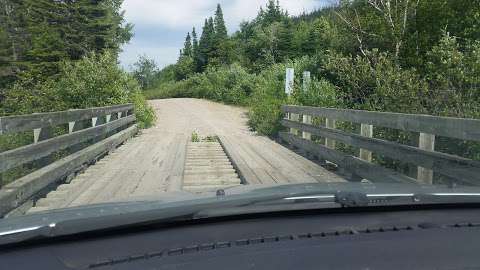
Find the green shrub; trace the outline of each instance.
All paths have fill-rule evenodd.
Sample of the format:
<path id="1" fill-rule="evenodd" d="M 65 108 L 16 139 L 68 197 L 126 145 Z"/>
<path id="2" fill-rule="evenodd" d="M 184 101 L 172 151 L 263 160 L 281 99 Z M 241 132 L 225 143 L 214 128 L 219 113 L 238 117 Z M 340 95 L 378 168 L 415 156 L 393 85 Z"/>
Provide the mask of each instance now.
<path id="1" fill-rule="evenodd" d="M 154 109 L 150 106 L 148 104 L 145 98 L 141 92 L 137 90 L 138 91 L 134 91 L 129 95 L 130 97 L 130 102 L 134 104 L 135 110 L 135 114 L 138 124 L 139 127 L 143 129 L 148 128 L 154 125 L 156 119 L 156 115 Z"/>
<path id="2" fill-rule="evenodd" d="M 258 76 L 253 95 L 250 102 L 251 107 L 249 115 L 250 119 L 249 124 L 251 128 L 261 134 L 271 136 L 275 136 L 281 129 L 280 121 L 284 115 L 281 111 L 281 105 L 288 104 L 329 107 L 340 106 L 335 87 L 331 84 L 324 80 L 317 80 L 314 76 L 311 81 L 308 91 L 301 90 L 302 78 L 301 74 L 306 70 L 317 70 L 319 61 L 317 57 L 302 57 L 284 64 L 277 64 L 264 71 Z M 289 99 L 285 93 L 285 71 L 287 67 L 294 67 L 296 75 L 295 77 L 294 92 Z"/>
<path id="3" fill-rule="evenodd" d="M 203 73 L 197 73 L 184 80 L 176 82 L 163 83 L 155 89 L 145 91 L 147 98 L 152 99 L 192 97 L 195 98 L 204 98 L 229 104 L 242 105 L 246 105 L 249 97 L 253 91 L 255 80 L 255 75 L 250 74 L 238 64 L 232 64 L 231 66 L 225 67 L 210 67 Z"/>
<path id="4" fill-rule="evenodd" d="M 60 111 L 64 110 L 106 106 L 134 102 L 140 127 L 147 127 L 152 125 L 154 121 L 154 113 L 142 96 L 138 82 L 118 67 L 115 56 L 110 52 L 99 55 L 93 53 L 75 62 L 63 62 L 60 72 L 57 76 L 41 81 L 29 74 L 24 74 L 22 80 L 18 81 L 11 90 L 7 91 L 3 106 L 4 113 L 9 115 L 39 112 Z"/>
<path id="5" fill-rule="evenodd" d="M 464 48 L 460 48 L 456 38 L 445 34 L 437 45 L 433 47 L 431 51 L 427 53 L 426 73 L 425 75 L 430 86 L 428 104 L 431 113 L 436 115 L 451 116 L 471 118 L 480 118 L 480 41 L 471 42 Z"/>
<path id="6" fill-rule="evenodd" d="M 344 103 L 347 108 L 380 111 L 415 113 L 421 113 L 427 111 L 424 106 L 427 90 L 427 86 L 414 69 L 404 69 L 394 62 L 387 53 L 381 53 L 376 50 L 371 51 L 367 51 L 367 56 L 346 57 L 338 54 L 330 54 L 326 62 L 326 70 L 329 75 L 330 81 L 337 86 L 338 92 Z"/>

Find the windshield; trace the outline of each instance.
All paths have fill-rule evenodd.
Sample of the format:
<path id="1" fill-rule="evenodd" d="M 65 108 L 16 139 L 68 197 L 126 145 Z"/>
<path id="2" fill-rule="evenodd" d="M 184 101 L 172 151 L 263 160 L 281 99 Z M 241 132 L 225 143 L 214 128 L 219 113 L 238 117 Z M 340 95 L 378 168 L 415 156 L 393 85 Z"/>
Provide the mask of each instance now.
<path id="1" fill-rule="evenodd" d="M 255 211 L 279 211 L 293 208 L 352 207 L 374 207 L 385 202 L 399 204 L 447 203 L 451 204 L 480 203 L 480 26 L 480 4 L 469 0 L 415 1 L 403 0 L 293 1 L 256 0 L 214 1 L 174 0 L 36 1 L 0 0 L 0 225 L 20 217 L 39 219 L 47 213 L 64 213 L 57 221 L 90 209 L 100 216 L 123 212 L 133 214 L 148 210 L 166 218 L 178 215 L 197 217 Z M 127 222 L 143 221 L 146 216 L 132 215 Z M 174 211 L 169 206 L 185 207 Z"/>

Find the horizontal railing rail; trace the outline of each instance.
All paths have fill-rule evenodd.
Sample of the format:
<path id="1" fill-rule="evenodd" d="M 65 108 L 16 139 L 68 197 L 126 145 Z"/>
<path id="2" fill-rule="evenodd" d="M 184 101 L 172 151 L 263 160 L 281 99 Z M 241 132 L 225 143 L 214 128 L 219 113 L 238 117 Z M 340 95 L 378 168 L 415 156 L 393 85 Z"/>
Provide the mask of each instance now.
<path id="1" fill-rule="evenodd" d="M 292 117 L 281 121 L 283 126 L 289 128 L 291 132 L 283 132 L 279 135 L 284 141 L 315 155 L 322 159 L 336 164 L 357 177 L 375 181 L 417 182 L 426 183 L 432 183 L 434 172 L 465 183 L 480 184 L 480 161 L 435 151 L 435 135 L 464 140 L 480 141 L 480 120 L 407 114 L 311 107 L 295 106 L 283 106 L 282 111 L 287 114 L 303 115 L 303 123 L 298 121 L 299 117 Z M 373 126 L 420 133 L 418 147 L 406 145 L 373 137 Z M 418 169 L 416 179 L 372 163 L 372 152 L 392 159 L 417 165 Z M 336 129 L 336 120 L 361 124 L 361 134 L 356 134 Z M 361 149 L 358 157 L 335 150 L 336 141 Z M 312 117 L 319 117 L 332 124 L 325 126 L 312 125 Z M 327 139 L 327 144 L 323 145 L 311 141 L 312 135 Z M 302 132 L 302 139 L 298 136 Z"/>
<path id="2" fill-rule="evenodd" d="M 447 117 L 443 117 L 415 114 L 409 114 L 382 112 L 377 112 L 356 110 L 338 109 L 300 106 L 283 106 L 283 111 L 289 113 L 306 115 L 351 122 L 383 127 L 408 131 L 425 133 L 464 140 L 480 141 L 480 121 L 475 119 L 470 119 Z"/>
<path id="3" fill-rule="evenodd" d="M 0 153 L 0 172 L 3 172 L 15 167 L 34 161 L 47 156 L 55 152 L 78 144 L 108 133 L 134 122 L 135 122 L 135 117 L 131 115 L 124 118 L 121 118 L 108 123 L 68 134 L 63 135 L 49 139 L 8 151 Z"/>
<path id="4" fill-rule="evenodd" d="M 18 169 L 22 170 L 23 166 L 27 166 L 29 173 L 17 179 L 11 179 L 0 188 L 0 217 L 27 201 L 50 185 L 68 178 L 80 171 L 82 167 L 115 148 L 137 132 L 136 119 L 134 112 L 134 106 L 129 104 L 106 107 L 27 115 L 0 117 L 0 136 L 11 136 L 21 132 L 33 131 L 33 140 L 26 145 L 5 151 L 0 153 L 0 177 L 11 170 Z M 56 137 L 54 130 L 61 126 L 61 131 Z M 57 152 L 62 154 L 53 158 Z"/>
<path id="5" fill-rule="evenodd" d="M 0 117 L 0 135 L 4 134 L 8 134 L 26 131 L 47 127 L 85 120 L 117 113 L 125 113 L 129 111 L 130 115 L 133 109 L 133 104 L 127 104 L 123 105 L 118 105 L 114 106 L 83 109 L 46 113 L 39 113 L 27 115 Z"/>

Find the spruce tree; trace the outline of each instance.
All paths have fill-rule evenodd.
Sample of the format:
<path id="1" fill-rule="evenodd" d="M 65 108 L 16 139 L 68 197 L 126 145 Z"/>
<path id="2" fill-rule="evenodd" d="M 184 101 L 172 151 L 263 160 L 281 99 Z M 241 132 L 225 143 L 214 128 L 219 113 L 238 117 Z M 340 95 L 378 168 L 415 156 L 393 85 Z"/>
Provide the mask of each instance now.
<path id="1" fill-rule="evenodd" d="M 277 46 L 278 50 L 277 54 L 280 59 L 283 60 L 288 59 L 292 59 L 294 56 L 293 43 L 294 35 L 294 31 L 293 26 L 290 20 L 288 20 L 279 27 L 277 36 L 278 42 Z"/>
<path id="2" fill-rule="evenodd" d="M 195 59 L 196 70 L 199 72 L 203 71 L 207 63 L 207 56 L 209 48 L 209 37 L 212 33 L 209 33 L 209 24 L 208 19 L 205 19 L 205 22 L 202 30 L 202 34 L 200 38 L 197 56 L 197 59 Z"/>
<path id="3" fill-rule="evenodd" d="M 263 25 L 265 26 L 270 24 L 274 22 L 278 22 L 282 20 L 286 16 L 281 9 L 279 1 L 275 2 L 275 0 L 269 0 L 269 1 L 263 14 L 262 21 Z"/>
<path id="4" fill-rule="evenodd" d="M 222 41 L 228 38 L 228 34 L 224 18 L 222 9 L 220 5 L 221 4 L 217 4 L 217 9 L 215 13 L 215 17 L 214 22 L 215 33 L 217 41 Z"/>
<path id="5" fill-rule="evenodd" d="M 181 55 L 187 57 L 191 57 L 193 56 L 192 49 L 192 45 L 190 33 L 187 33 L 186 40 L 185 38 L 184 48 Z"/>
<path id="6" fill-rule="evenodd" d="M 193 27 L 192 34 L 192 57 L 195 58 L 196 58 L 198 52 L 198 48 L 199 44 L 198 43 L 198 39 L 195 27 Z"/>
<path id="7" fill-rule="evenodd" d="M 0 31 L 0 51 L 0 56 L 2 69 L 0 73 L 0 85 L 4 79 L 4 75 L 11 77 L 23 70 L 34 74 L 39 74 L 38 78 L 46 78 L 57 73 L 59 64 L 64 60 L 78 60 L 90 51 L 101 53 L 107 49 L 117 54 L 120 50 L 120 46 L 131 38 L 131 25 L 125 24 L 121 6 L 122 0 L 97 1 L 87 0 L 65 1 L 39 0 L 0 0 L 0 23 L 3 31 Z M 1 54 L 6 54 L 3 58 Z"/>

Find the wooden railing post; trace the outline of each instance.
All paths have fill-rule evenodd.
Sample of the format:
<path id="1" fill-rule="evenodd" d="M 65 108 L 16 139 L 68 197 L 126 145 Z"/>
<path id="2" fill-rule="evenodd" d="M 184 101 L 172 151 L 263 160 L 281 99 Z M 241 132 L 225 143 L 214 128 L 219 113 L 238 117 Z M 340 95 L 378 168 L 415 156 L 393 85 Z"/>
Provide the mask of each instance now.
<path id="1" fill-rule="evenodd" d="M 434 151 L 435 145 L 435 135 L 426 133 L 420 133 L 419 140 L 419 148 L 423 150 L 432 151 Z M 433 171 L 419 166 L 418 168 L 417 179 L 420 182 L 426 184 L 433 184 Z"/>
<path id="2" fill-rule="evenodd" d="M 295 122 L 299 122 L 299 114 L 290 114 L 290 119 L 288 119 Z M 290 132 L 295 135 L 298 136 L 299 134 L 299 130 L 294 128 L 290 128 Z"/>
<path id="3" fill-rule="evenodd" d="M 35 144 L 41 141 L 51 138 L 52 134 L 52 129 L 51 127 L 48 127 L 44 128 L 40 128 L 34 129 L 34 142 Z"/>
<path id="4" fill-rule="evenodd" d="M 93 117 L 92 120 L 92 127 L 95 127 L 97 124 L 98 117 Z"/>
<path id="5" fill-rule="evenodd" d="M 40 138 L 40 136 L 42 129 L 40 128 L 36 129 L 33 130 L 34 134 L 34 142 L 35 144 L 39 142 Z"/>
<path id="6" fill-rule="evenodd" d="M 336 147 L 336 141 L 332 139 L 326 138 L 325 139 L 325 146 L 326 146 L 331 149 L 335 149 Z M 326 127 L 332 129 L 336 129 L 336 120 L 326 118 Z"/>
<path id="7" fill-rule="evenodd" d="M 76 123 L 74 120 L 73 122 L 69 122 L 69 134 L 73 133 L 75 129 L 75 125 Z"/>
<path id="8" fill-rule="evenodd" d="M 303 115 L 303 123 L 306 124 L 311 125 L 312 123 L 312 116 L 308 115 Z M 311 140 L 311 133 L 305 132 L 302 133 L 302 138 L 307 140 Z"/>
<path id="9" fill-rule="evenodd" d="M 361 124 L 361 134 L 362 136 L 372 138 L 373 136 L 373 125 L 363 124 Z M 370 162 L 372 162 L 372 152 L 364 149 L 360 149 L 360 156 L 359 154 L 360 159 Z"/>
<path id="10" fill-rule="evenodd" d="M 53 136 L 53 128 L 51 127 L 43 127 L 45 128 L 40 128 L 34 129 L 34 144 L 36 144 L 42 141 L 49 139 Z M 46 165 L 51 163 L 53 159 L 51 155 L 50 155 L 37 159 L 39 160 L 34 161 L 35 166 L 39 166 L 41 167 L 46 166 Z"/>

